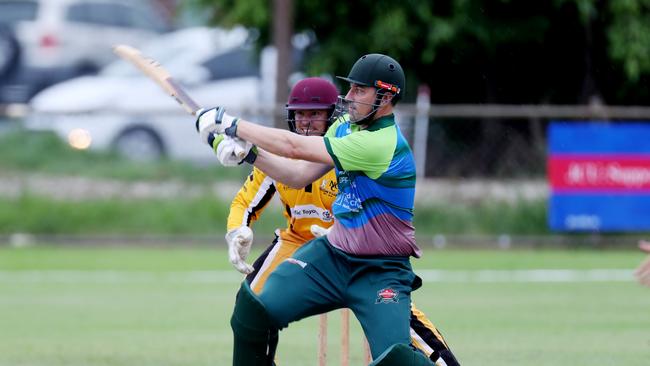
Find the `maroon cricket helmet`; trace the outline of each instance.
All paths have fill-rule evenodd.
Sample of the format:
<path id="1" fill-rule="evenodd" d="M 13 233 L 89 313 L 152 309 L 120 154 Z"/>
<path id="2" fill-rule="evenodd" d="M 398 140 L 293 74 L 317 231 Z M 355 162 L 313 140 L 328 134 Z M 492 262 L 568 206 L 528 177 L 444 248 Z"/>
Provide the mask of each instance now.
<path id="1" fill-rule="evenodd" d="M 311 77 L 302 80 L 295 84 L 290 93 L 286 107 L 287 111 L 287 120 L 291 131 L 296 133 L 295 124 L 295 110 L 328 110 L 328 116 L 327 125 L 330 126 L 332 122 L 332 118 L 339 94 L 337 89 L 334 84 L 327 80 L 316 77 Z"/>

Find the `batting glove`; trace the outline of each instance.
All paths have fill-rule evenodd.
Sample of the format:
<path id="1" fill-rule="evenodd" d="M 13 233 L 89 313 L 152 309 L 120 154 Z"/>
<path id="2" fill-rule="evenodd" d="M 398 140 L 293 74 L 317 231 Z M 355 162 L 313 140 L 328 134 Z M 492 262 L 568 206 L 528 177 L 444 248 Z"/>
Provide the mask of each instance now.
<path id="1" fill-rule="evenodd" d="M 205 143 L 211 146 L 215 134 L 218 135 L 226 134 L 230 136 L 236 136 L 236 125 L 239 119 L 228 114 L 227 114 L 223 106 L 199 111 L 195 124 L 196 128 L 200 135 L 201 140 Z"/>
<path id="2" fill-rule="evenodd" d="M 257 147 L 251 143 L 235 137 L 221 135 L 217 135 L 212 143 L 213 149 L 218 159 L 222 165 L 228 167 L 240 165 L 244 162 L 247 162 L 252 165 L 257 157 Z"/>
<path id="3" fill-rule="evenodd" d="M 241 226 L 241 227 L 231 230 L 225 236 L 228 245 L 229 259 L 230 263 L 240 272 L 243 274 L 249 274 L 253 272 L 254 268 L 245 262 L 246 259 L 250 252 L 254 236 L 252 230 L 246 226 Z"/>
<path id="4" fill-rule="evenodd" d="M 313 235 L 317 238 L 319 237 L 326 236 L 331 230 L 331 226 L 330 228 L 326 228 L 313 224 L 315 225 L 311 225 L 310 230 Z"/>

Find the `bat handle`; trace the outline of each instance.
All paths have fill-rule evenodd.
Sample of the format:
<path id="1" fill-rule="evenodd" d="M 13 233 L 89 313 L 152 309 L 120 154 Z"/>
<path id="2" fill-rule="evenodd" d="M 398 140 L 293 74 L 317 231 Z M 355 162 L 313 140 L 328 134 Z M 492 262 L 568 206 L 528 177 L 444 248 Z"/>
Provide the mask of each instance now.
<path id="1" fill-rule="evenodd" d="M 234 150 L 233 152 L 238 159 L 244 159 L 248 153 L 248 151 L 243 148 L 242 149 L 240 145 L 236 145 Z M 240 141 L 240 142 L 243 141 L 236 137 L 233 137 L 233 139 Z"/>
<path id="2" fill-rule="evenodd" d="M 242 148 L 238 145 L 236 145 L 234 150 L 233 153 L 238 159 L 242 159 L 243 160 L 247 155 L 249 151 L 246 150 Z M 227 139 L 235 139 L 240 140 L 236 137 L 229 137 L 225 135 L 221 134 L 223 135 L 215 135 L 215 140 L 213 143 L 213 147 L 215 143 L 221 143 L 222 140 Z"/>

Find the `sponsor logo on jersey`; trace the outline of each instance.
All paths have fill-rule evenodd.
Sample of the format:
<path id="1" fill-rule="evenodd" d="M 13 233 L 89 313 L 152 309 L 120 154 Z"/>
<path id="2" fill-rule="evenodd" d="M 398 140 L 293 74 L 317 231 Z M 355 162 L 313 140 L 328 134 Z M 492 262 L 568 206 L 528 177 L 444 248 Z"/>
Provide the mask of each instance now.
<path id="1" fill-rule="evenodd" d="M 307 218 L 312 218 L 317 219 L 328 222 L 333 220 L 332 215 L 330 211 L 320 207 L 313 205 L 299 205 L 291 208 L 291 214 L 292 218 L 296 219 Z"/>
<path id="2" fill-rule="evenodd" d="M 382 303 L 396 303 L 399 301 L 398 298 L 399 292 L 394 290 L 390 288 L 386 288 L 378 291 L 377 296 L 378 296 L 375 303 L 377 304 Z"/>
<path id="3" fill-rule="evenodd" d="M 360 212 L 363 208 L 361 200 L 357 194 L 357 186 L 355 181 L 350 176 L 349 172 L 342 172 L 338 176 L 338 186 L 339 192 L 333 205 L 341 207 L 346 211 L 353 212 Z"/>
<path id="4" fill-rule="evenodd" d="M 360 212 L 363 208 L 360 198 L 355 194 L 345 192 L 347 193 L 340 193 L 337 197 L 333 205 L 334 206 L 339 206 L 348 211 L 353 212 Z"/>
<path id="5" fill-rule="evenodd" d="M 321 182 L 320 187 L 320 191 L 326 194 L 331 197 L 335 197 L 337 193 L 338 190 L 337 181 L 334 180 L 324 179 Z"/>
<path id="6" fill-rule="evenodd" d="M 322 220 L 328 222 L 332 221 L 333 219 L 332 214 L 328 211 L 327 210 L 323 212 Z"/>

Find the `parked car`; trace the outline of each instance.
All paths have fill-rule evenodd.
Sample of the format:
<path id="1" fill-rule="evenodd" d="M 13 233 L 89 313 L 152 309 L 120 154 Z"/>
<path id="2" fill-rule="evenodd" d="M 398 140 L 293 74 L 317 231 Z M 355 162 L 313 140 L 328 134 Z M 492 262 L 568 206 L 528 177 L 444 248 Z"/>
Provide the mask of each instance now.
<path id="1" fill-rule="evenodd" d="M 2 83 L 15 68 L 18 63 L 20 48 L 13 32 L 9 27 L 3 24 L 0 24 L 0 87 L 2 87 Z"/>
<path id="2" fill-rule="evenodd" d="M 198 161 L 214 161 L 211 151 L 199 143 L 192 123 L 194 118 L 184 113 L 180 106 L 151 80 L 144 76 L 133 66 L 118 59 L 101 71 L 99 75 L 75 78 L 45 89 L 33 98 L 31 105 L 33 112 L 26 120 L 26 126 L 31 129 L 54 130 L 74 146 L 80 139 L 84 141 L 83 148 L 102 149 L 114 149 L 120 153 L 135 159 L 148 160 L 167 156 L 171 158 Z M 253 47 L 247 42 L 248 32 L 241 27 L 229 31 L 204 28 L 190 28 L 167 34 L 143 49 L 144 53 L 159 61 L 199 104 L 205 106 L 224 105 L 232 112 L 245 117 L 251 117 L 252 110 L 266 105 L 270 110 L 274 99 L 275 79 L 272 52 L 268 47 L 259 58 Z"/>
<path id="3" fill-rule="evenodd" d="M 110 46 L 116 43 L 127 43 L 137 46 L 171 29 L 166 20 L 150 1 L 118 0 L 0 0 L 0 23 L 11 26 L 22 49 L 20 67 L 14 74 L 0 95 L 0 103 L 25 103 L 38 91 L 46 86 L 78 75 L 94 73 L 113 59 Z"/>
<path id="4" fill-rule="evenodd" d="M 137 46 L 171 29 L 163 16 L 151 2 L 131 0 L 0 0 L 0 23 L 11 24 L 14 28 L 18 39 L 24 50 L 24 61 L 27 66 L 46 67 L 75 66 L 81 69 L 97 70 L 111 61 L 110 46 L 116 43 L 127 43 Z"/>

